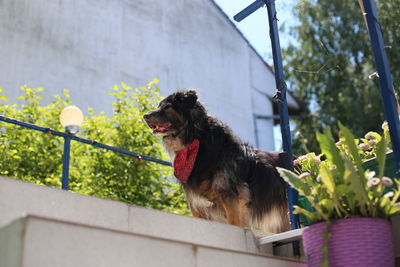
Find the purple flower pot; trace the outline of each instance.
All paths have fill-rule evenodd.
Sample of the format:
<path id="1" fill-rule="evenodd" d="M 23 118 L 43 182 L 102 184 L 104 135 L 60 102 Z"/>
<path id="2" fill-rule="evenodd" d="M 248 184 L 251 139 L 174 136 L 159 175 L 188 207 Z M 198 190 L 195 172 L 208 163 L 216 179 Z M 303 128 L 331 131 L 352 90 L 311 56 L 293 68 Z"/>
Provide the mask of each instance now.
<path id="1" fill-rule="evenodd" d="M 387 220 L 371 218 L 353 218 L 349 219 L 342 219 L 333 221 L 330 227 L 329 250 L 329 267 L 395 267 L 394 246 L 393 235 L 391 229 L 391 225 Z M 308 261 L 308 266 L 321 266 L 317 263 L 323 258 L 323 254 L 320 249 L 324 245 L 322 234 L 326 233 L 327 230 L 325 222 L 312 225 L 305 229 L 303 233 L 303 242 L 305 255 Z"/>

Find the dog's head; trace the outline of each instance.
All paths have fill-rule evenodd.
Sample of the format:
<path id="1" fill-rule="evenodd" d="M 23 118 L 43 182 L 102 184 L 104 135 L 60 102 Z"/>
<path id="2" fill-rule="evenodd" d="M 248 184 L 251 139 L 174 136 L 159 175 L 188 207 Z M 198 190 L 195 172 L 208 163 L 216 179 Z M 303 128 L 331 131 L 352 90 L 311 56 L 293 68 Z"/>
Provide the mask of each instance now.
<path id="1" fill-rule="evenodd" d="M 161 101 L 156 109 L 144 115 L 144 119 L 148 125 L 153 131 L 154 135 L 163 136 L 169 136 L 176 137 L 182 133 L 188 134 L 189 129 L 193 127 L 193 120 L 195 120 L 196 114 L 203 113 L 205 114 L 205 109 L 198 101 L 196 91 L 192 90 L 184 90 L 172 94 Z"/>

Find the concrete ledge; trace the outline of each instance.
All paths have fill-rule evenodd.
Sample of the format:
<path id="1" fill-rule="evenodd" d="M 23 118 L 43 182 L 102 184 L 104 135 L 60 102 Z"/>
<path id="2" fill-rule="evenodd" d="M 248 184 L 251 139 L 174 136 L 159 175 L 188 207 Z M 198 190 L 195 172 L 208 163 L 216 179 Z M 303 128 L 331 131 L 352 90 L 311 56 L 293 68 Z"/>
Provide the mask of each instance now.
<path id="1" fill-rule="evenodd" d="M 200 245 L 222 248 L 244 252 L 259 253 L 268 253 L 268 251 L 260 250 L 257 245 L 257 241 L 251 231 L 238 227 L 185 216 L 178 215 L 125 204 L 120 202 L 106 200 L 65 191 L 6 178 L 0 177 L 0 228 L 14 220 L 27 215 L 43 216 L 49 218 L 121 231 L 168 239 L 178 241 L 194 243 Z"/>
<path id="2" fill-rule="evenodd" d="M 259 245 L 265 245 L 273 243 L 287 243 L 292 241 L 301 240 L 302 238 L 302 232 L 303 232 L 305 228 L 300 228 L 302 229 L 298 229 L 285 232 L 265 237 L 260 238 L 258 242 Z"/>
<path id="3" fill-rule="evenodd" d="M 306 266 L 305 262 L 244 252 L 239 252 L 227 249 L 222 249 L 199 245 L 188 242 L 175 241 L 143 235 L 68 222 L 34 216 L 28 216 L 13 222 L 0 230 L 0 243 L 9 247 L 8 251 L 18 248 L 16 253 L 10 253 L 0 252 L 0 267 L 27 267 L 31 266 L 50 267 L 65 267 L 69 266 L 80 267 L 105 267 L 114 266 L 118 267 L 139 266 L 167 266 L 184 267 L 197 266 L 217 267 L 225 266 L 229 267 L 236 266 L 260 266 L 295 267 Z"/>

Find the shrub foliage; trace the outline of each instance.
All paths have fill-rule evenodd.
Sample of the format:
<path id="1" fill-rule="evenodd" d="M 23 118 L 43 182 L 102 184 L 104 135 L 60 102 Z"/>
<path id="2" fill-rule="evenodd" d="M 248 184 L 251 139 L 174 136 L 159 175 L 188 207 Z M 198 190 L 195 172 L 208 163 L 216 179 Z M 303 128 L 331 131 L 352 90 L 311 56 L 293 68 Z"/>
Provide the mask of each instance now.
<path id="1" fill-rule="evenodd" d="M 183 214 L 188 214 L 188 209 L 181 188 L 172 178 L 172 168 L 141 160 L 74 141 L 71 142 L 70 180 L 69 189 L 75 192 L 152 208 Z M 114 97 L 113 105 L 113 114 L 109 117 L 102 112 L 95 115 L 95 109 L 89 108 L 78 136 L 165 160 L 169 160 L 159 140 L 153 137 L 151 131 L 142 120 L 142 116 L 156 105 L 160 99 L 156 79 L 145 87 L 133 88 L 123 83 L 114 86 L 109 94 Z M 11 124 L 0 122 L 0 175 L 11 177 L 17 179 L 53 187 L 61 187 L 61 182 L 63 147 L 63 138 L 50 135 Z M 0 107 L 0 114 L 9 117 L 59 131 L 63 131 L 58 118 L 61 111 L 64 107 L 72 104 L 68 90 L 64 90 L 64 96 L 56 95 L 49 104 L 43 105 L 41 96 L 42 88 L 30 88 L 22 85 L 20 98 L 21 104 L 8 104 L 6 96 L 0 96 L 0 101 L 5 102 Z"/>

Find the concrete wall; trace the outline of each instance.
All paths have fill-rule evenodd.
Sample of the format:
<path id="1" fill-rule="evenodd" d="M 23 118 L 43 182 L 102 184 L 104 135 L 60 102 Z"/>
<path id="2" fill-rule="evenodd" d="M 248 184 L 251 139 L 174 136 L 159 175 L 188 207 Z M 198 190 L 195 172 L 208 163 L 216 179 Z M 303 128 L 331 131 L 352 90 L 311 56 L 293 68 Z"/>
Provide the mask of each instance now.
<path id="1" fill-rule="evenodd" d="M 238 266 L 278 266 L 285 267 L 306 266 L 305 262 L 293 259 L 272 257 L 272 246 L 259 248 L 257 239 L 250 230 L 234 226 L 191 217 L 178 215 L 78 194 L 61 190 L 0 177 L 0 267 L 23 267 L 38 266 L 42 267 L 69 266 L 79 267 L 104 266 Z"/>
<path id="2" fill-rule="evenodd" d="M 151 237 L 144 235 L 118 231 L 34 216 L 29 216 L 16 221 L 0 230 L 0 267 L 30 267 L 34 266 L 47 267 L 107 267 L 111 266 L 116 267 L 147 266 L 164 267 L 233 267 L 247 266 L 251 267 L 262 266 L 287 267 L 305 267 L 307 263 L 297 260 L 280 258 L 251 253 L 234 251 L 226 249 L 200 245 L 193 243 L 183 242 Z"/>
<path id="3" fill-rule="evenodd" d="M 272 115 L 271 103 L 267 98 L 275 93 L 275 87 L 272 72 L 229 20 L 212 0 L 172 0 L 168 1 L 150 0 L 1 0 L 0 4 L 0 35 L 3 39 L 0 43 L 0 85 L 11 99 L 19 93 L 17 88 L 25 83 L 32 87 L 44 87 L 48 100 L 52 94 L 60 94 L 64 88 L 70 89 L 74 103 L 83 108 L 90 106 L 98 112 L 104 110 L 111 113 L 109 90 L 112 86 L 122 81 L 132 86 L 144 85 L 155 77 L 159 77 L 162 94 L 166 95 L 177 89 L 189 88 L 197 88 L 210 111 L 227 123 L 246 141 L 256 144 L 254 114 Z M 274 150 L 272 124 L 271 122 L 258 122 L 260 148 Z"/>

